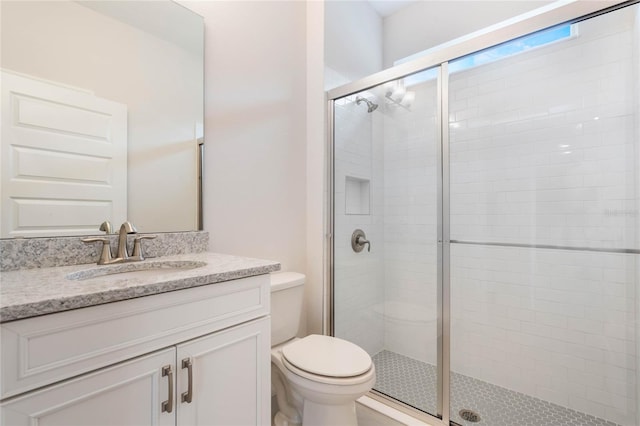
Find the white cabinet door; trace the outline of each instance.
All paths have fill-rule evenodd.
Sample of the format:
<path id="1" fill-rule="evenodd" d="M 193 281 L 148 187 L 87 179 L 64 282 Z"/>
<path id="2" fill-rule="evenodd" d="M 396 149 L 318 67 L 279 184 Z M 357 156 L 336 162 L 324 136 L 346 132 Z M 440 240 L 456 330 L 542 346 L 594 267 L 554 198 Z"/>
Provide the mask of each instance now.
<path id="1" fill-rule="evenodd" d="M 265 425 L 270 424 L 270 326 L 269 317 L 260 319 L 182 344 L 177 346 L 177 365 L 180 370 L 177 379 L 178 425 L 234 426 Z M 192 364 L 192 403 L 183 402 L 182 393 L 189 391 L 188 368 L 182 368 L 184 359 L 190 359 Z"/>
<path id="2" fill-rule="evenodd" d="M 83 426 L 102 425 L 106 426 L 175 425 L 175 403 L 171 413 L 162 412 L 162 402 L 167 400 L 172 392 L 175 396 L 175 379 L 171 393 L 169 390 L 169 376 L 162 376 L 162 367 L 170 365 L 175 377 L 175 348 L 172 347 L 73 379 L 5 402 L 0 407 L 0 424 L 7 426 Z"/>

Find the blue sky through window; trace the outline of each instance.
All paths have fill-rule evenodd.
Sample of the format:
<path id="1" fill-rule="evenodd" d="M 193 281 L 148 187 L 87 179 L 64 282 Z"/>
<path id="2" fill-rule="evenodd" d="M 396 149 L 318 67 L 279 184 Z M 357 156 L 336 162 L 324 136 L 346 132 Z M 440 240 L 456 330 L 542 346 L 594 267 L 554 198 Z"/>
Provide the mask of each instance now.
<path id="1" fill-rule="evenodd" d="M 489 63 L 524 52 L 536 48 L 567 39 L 572 38 L 575 34 L 575 27 L 571 24 L 564 24 L 518 38 L 510 41 L 454 60 L 449 62 L 449 72 L 453 73 Z M 407 87 L 427 80 L 436 76 L 435 70 L 432 72 L 421 72 L 405 77 L 404 80 Z M 431 49 L 395 62 L 396 65 L 415 59 L 430 52 Z"/>
<path id="2" fill-rule="evenodd" d="M 555 27 L 528 35 L 461 58 L 454 61 L 450 62 L 449 69 L 452 73 L 505 58 L 528 50 L 555 42 L 560 40 L 572 37 L 572 24 L 566 24 L 564 25 Z"/>

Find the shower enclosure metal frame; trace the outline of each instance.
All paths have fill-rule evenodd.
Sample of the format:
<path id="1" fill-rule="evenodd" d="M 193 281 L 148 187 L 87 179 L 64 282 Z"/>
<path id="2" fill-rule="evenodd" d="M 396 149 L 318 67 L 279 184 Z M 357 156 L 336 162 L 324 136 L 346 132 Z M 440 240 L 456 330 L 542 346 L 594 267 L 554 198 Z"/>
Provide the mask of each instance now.
<path id="1" fill-rule="evenodd" d="M 597 2 L 578 0 L 567 0 L 554 3 L 444 44 L 427 53 L 421 58 L 396 66 L 327 92 L 327 182 L 326 241 L 325 251 L 326 255 L 324 287 L 323 330 L 325 334 L 334 335 L 334 202 L 335 190 L 334 173 L 335 169 L 334 148 L 334 104 L 336 100 L 415 73 L 432 68 L 439 68 L 437 95 L 440 143 L 437 148 L 440 161 L 438 167 L 438 216 L 437 220 L 438 250 L 437 292 L 438 302 L 438 349 L 438 378 L 437 417 L 405 405 L 374 391 L 368 395 L 412 416 L 428 421 L 433 425 L 446 426 L 450 425 L 450 243 L 450 231 L 449 168 L 448 65 L 450 61 L 529 34 L 563 23 L 573 23 L 640 2 L 640 0 Z"/>

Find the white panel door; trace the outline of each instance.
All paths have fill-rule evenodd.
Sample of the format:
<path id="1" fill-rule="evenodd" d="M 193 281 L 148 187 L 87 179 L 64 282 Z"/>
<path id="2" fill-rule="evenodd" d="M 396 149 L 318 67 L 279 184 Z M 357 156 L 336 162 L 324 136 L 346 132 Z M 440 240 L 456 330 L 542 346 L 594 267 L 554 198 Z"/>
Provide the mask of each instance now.
<path id="1" fill-rule="evenodd" d="M 178 425 L 218 425 L 231 426 L 270 425 L 270 320 L 266 317 L 177 346 L 177 367 L 179 371 L 177 381 Z M 188 368 L 181 368 L 185 359 L 190 359 L 192 364 L 192 399 L 190 403 L 183 400 L 182 394 L 188 391 Z"/>
<path id="2" fill-rule="evenodd" d="M 25 76 L 3 71 L 1 83 L 2 118 L 2 138 L 0 154 L 1 178 L 0 237 L 74 235 L 96 233 L 99 224 L 106 219 L 119 224 L 127 218 L 127 106 L 122 104 L 97 97 L 93 94 Z"/>
<path id="3" fill-rule="evenodd" d="M 175 403 L 170 413 L 162 410 L 162 403 L 175 394 L 175 386 L 169 393 L 169 376 L 162 376 L 162 368 L 169 365 L 175 372 L 175 347 L 152 353 L 152 354 L 123 363 L 33 392 L 0 405 L 0 424 L 7 426 L 115 426 L 128 426 L 153 425 L 164 426 L 175 425 Z"/>

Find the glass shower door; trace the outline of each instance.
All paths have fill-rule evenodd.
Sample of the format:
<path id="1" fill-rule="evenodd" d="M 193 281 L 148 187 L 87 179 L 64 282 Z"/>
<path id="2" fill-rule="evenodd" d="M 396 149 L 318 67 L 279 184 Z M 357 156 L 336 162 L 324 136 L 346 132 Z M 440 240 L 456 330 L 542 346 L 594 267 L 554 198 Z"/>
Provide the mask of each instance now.
<path id="1" fill-rule="evenodd" d="M 638 184 L 640 128 L 638 124 L 639 39 L 639 5 L 635 5 L 580 22 L 551 29 L 451 62 L 449 79 L 451 182 L 451 419 L 459 424 L 524 425 L 637 425 L 636 389 L 638 260 L 639 246 Z"/>
<path id="2" fill-rule="evenodd" d="M 440 122 L 438 92 L 438 69 L 432 69 L 335 100 L 334 107 L 334 232 L 333 236 L 334 270 L 333 283 L 334 335 L 356 343 L 371 355 L 376 368 L 377 380 L 374 389 L 381 394 L 436 416 L 438 409 L 438 205 Z M 355 230 L 361 230 L 369 242 L 360 250 L 352 245 Z"/>

